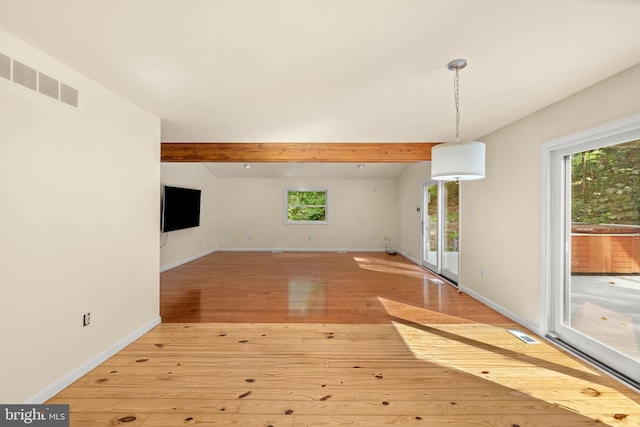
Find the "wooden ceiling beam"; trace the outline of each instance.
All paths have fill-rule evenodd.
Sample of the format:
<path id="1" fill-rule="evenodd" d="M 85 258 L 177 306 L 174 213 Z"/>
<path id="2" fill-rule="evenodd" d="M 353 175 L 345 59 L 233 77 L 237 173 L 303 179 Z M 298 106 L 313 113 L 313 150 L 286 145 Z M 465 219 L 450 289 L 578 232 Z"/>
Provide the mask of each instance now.
<path id="1" fill-rule="evenodd" d="M 275 142 L 263 143 L 207 143 L 163 142 L 161 146 L 161 162 L 168 162 L 330 162 L 345 163 L 350 162 L 397 163 L 429 161 L 431 157 L 431 148 L 438 143 L 390 143 L 279 143 Z"/>

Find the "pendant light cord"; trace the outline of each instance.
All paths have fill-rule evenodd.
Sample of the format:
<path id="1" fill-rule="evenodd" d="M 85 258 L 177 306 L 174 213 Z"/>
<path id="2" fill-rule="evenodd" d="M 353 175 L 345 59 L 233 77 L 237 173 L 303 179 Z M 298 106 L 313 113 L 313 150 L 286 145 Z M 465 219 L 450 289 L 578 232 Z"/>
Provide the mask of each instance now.
<path id="1" fill-rule="evenodd" d="M 455 142 L 460 142 L 459 133 L 460 120 L 459 103 L 459 67 L 455 67 L 454 88 L 455 99 L 456 119 L 456 123 Z"/>

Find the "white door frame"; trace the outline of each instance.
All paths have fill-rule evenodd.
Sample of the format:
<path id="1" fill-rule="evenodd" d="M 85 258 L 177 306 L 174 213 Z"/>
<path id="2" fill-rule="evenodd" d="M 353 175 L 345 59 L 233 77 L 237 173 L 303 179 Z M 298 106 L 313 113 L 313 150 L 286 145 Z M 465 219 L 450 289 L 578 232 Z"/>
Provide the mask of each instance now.
<path id="1" fill-rule="evenodd" d="M 422 192 L 422 203 L 421 207 L 422 213 L 422 231 L 421 254 L 421 264 L 437 274 L 457 283 L 460 275 L 445 268 L 444 263 L 446 236 L 446 208 L 445 185 L 444 181 L 426 180 L 422 182 L 421 190 Z M 436 259 L 436 264 L 428 263 L 425 249 L 429 240 L 428 209 L 427 188 L 433 185 L 437 185 L 437 192 L 438 196 L 437 201 L 437 225 L 438 229 Z"/>
<path id="2" fill-rule="evenodd" d="M 435 265 L 427 260 L 427 253 L 426 249 L 430 241 L 430 223 L 429 219 L 428 206 L 431 201 L 428 198 L 428 187 L 434 185 L 438 185 L 438 196 L 437 205 L 438 229 L 440 226 L 440 215 L 441 207 L 440 186 L 436 180 L 424 180 L 421 186 L 422 201 L 421 205 L 422 215 L 421 225 L 422 229 L 421 256 L 421 265 L 429 269 L 438 274 L 441 274 L 442 257 L 441 252 L 439 249 L 442 245 L 442 234 L 439 229 L 438 232 L 436 256 Z"/>
<path id="3" fill-rule="evenodd" d="M 576 353 L 581 353 L 614 371 L 620 373 L 633 381 L 638 381 L 638 368 L 625 363 L 625 358 L 607 350 L 590 338 L 563 325 L 562 314 L 565 309 L 564 299 L 565 287 L 568 271 L 567 265 L 570 261 L 570 231 L 567 226 L 571 214 L 567 212 L 566 201 L 570 191 L 565 180 L 566 168 L 565 157 L 572 153 L 609 145 L 640 139 L 640 114 L 547 142 L 542 146 L 541 177 L 541 283 L 541 332 L 551 338 L 556 339 L 572 347 Z"/>

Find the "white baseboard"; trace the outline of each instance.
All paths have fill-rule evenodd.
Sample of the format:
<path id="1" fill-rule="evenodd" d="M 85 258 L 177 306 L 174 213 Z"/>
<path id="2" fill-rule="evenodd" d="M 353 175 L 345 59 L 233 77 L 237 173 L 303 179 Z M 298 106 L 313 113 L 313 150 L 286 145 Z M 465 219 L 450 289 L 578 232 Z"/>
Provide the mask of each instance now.
<path id="1" fill-rule="evenodd" d="M 410 261 L 419 266 L 422 266 L 420 261 L 414 258 L 406 253 L 402 251 L 399 251 L 399 254 Z"/>
<path id="2" fill-rule="evenodd" d="M 459 284 L 458 287 L 461 291 L 496 311 L 534 333 L 540 337 L 543 337 L 540 327 L 529 322 L 523 319 L 492 301 L 473 291 Z M 420 262 L 412 257 L 402 252 L 399 252 L 407 259 L 420 266 Z"/>
<path id="3" fill-rule="evenodd" d="M 504 316 L 526 328 L 540 337 L 543 336 L 539 327 L 507 310 L 502 307 L 494 302 L 471 290 L 460 285 L 459 288 L 462 292 L 483 303 Z"/>
<path id="4" fill-rule="evenodd" d="M 206 251 L 162 267 L 160 269 L 160 273 L 164 272 L 179 266 L 216 252 L 270 252 L 274 253 L 291 252 L 384 252 L 387 250 L 383 248 L 218 248 Z"/>
<path id="5" fill-rule="evenodd" d="M 197 254 L 182 260 L 173 263 L 162 267 L 160 269 L 160 273 L 171 269 L 187 263 L 208 255 L 213 253 L 217 251 L 217 249 L 210 249 L 210 250 L 203 252 Z"/>
<path id="6" fill-rule="evenodd" d="M 271 252 L 275 253 L 288 252 L 384 252 L 385 248 L 219 248 L 215 251 L 222 252 Z"/>
<path id="7" fill-rule="evenodd" d="M 91 359 L 79 367 L 70 372 L 33 396 L 25 401 L 24 404 L 41 404 L 55 395 L 84 375 L 108 359 L 156 326 L 162 322 L 159 316 L 154 319 L 129 335 L 125 337 L 110 347 L 102 353 Z"/>

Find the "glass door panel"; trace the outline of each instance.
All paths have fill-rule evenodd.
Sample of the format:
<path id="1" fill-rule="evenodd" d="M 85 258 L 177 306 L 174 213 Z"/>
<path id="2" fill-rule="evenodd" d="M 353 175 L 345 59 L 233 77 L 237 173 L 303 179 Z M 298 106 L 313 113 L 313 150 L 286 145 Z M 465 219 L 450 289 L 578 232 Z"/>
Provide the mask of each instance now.
<path id="1" fill-rule="evenodd" d="M 433 181 L 423 183 L 422 224 L 423 243 L 422 254 L 422 264 L 434 272 L 443 276 L 457 283 L 459 264 L 458 258 L 459 238 L 459 185 L 454 182 L 438 182 Z"/>
<path id="2" fill-rule="evenodd" d="M 423 184 L 423 206 L 422 210 L 423 214 L 422 222 L 423 230 L 423 265 L 432 270 L 437 272 L 438 266 L 439 229 L 438 214 L 438 187 L 437 183 L 431 183 L 429 184 Z"/>
<path id="3" fill-rule="evenodd" d="M 553 333 L 561 340 L 594 358 L 636 382 L 640 382 L 640 288 L 640 140 L 587 149 L 581 151 L 577 148 L 562 155 L 559 160 L 562 171 L 556 185 L 563 187 L 564 201 L 564 212 L 557 216 L 564 222 L 562 229 L 564 252 L 562 283 L 554 293 Z"/>
<path id="4" fill-rule="evenodd" d="M 444 217 L 445 224 L 444 229 L 444 244 L 443 265 L 442 274 L 447 277 L 457 282 L 458 280 L 459 256 L 459 184 L 455 182 L 446 182 L 444 185 L 444 202 L 443 204 L 445 212 Z"/>

